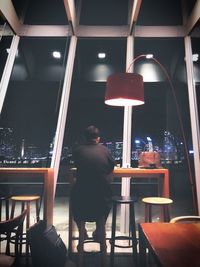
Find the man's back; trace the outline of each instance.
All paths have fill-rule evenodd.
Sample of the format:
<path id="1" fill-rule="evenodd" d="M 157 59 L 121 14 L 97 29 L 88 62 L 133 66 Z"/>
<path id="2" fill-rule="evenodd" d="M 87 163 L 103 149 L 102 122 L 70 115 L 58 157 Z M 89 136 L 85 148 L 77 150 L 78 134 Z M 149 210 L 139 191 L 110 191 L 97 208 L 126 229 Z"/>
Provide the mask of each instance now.
<path id="1" fill-rule="evenodd" d="M 76 182 L 72 190 L 71 194 L 71 198 L 72 210 L 74 218 L 77 223 L 81 220 L 90 221 L 95 221 L 99 218 L 103 216 L 106 218 L 108 214 L 110 209 L 111 199 L 111 190 L 110 183 L 108 178 L 114 167 L 114 161 L 108 149 L 104 146 L 98 143 L 100 139 L 99 134 L 99 130 L 94 126 L 89 126 L 85 132 L 86 144 L 81 146 L 76 149 L 73 154 L 75 163 L 77 170 Z"/>
<path id="2" fill-rule="evenodd" d="M 107 148 L 100 144 L 93 143 L 89 144 L 83 145 L 76 149 L 74 153 L 75 166 L 77 167 L 77 178 L 78 182 L 82 182 L 87 183 L 87 179 L 91 181 L 91 178 L 95 180 L 98 179 L 103 179 L 107 180 L 107 176 L 111 173 L 114 167 L 114 162 Z"/>

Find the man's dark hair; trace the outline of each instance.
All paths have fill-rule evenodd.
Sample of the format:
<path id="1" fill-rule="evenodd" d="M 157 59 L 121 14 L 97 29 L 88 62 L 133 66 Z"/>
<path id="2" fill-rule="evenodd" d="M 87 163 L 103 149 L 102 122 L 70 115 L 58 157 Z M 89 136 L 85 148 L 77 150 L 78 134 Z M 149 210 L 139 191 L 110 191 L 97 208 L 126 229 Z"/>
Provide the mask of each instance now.
<path id="1" fill-rule="evenodd" d="M 96 127 L 92 125 L 88 127 L 87 127 L 85 131 L 85 137 L 87 141 L 89 141 L 94 140 L 100 136 L 99 129 Z"/>

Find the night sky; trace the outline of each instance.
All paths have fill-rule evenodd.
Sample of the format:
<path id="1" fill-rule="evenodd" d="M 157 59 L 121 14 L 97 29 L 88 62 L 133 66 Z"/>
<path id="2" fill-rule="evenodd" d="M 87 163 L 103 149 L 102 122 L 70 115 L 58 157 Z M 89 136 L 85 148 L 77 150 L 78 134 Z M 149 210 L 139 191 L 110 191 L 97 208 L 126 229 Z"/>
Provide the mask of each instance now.
<path id="1" fill-rule="evenodd" d="M 61 61 L 55 61 L 51 55 L 52 51 L 59 46 L 62 52 L 66 51 L 69 43 L 64 39 L 60 39 L 56 41 L 50 38 L 37 40 L 26 38 L 20 41 L 19 52 L 19 56 L 16 60 L 8 90 L 0 121 L 2 127 L 9 127 L 14 128 L 16 143 L 20 145 L 22 138 L 29 144 L 37 146 L 44 150 L 48 148 L 54 137 L 56 128 L 62 85 L 60 81 L 64 73 L 64 69 L 66 58 L 62 58 Z M 94 82 L 88 80 L 87 71 L 93 66 L 97 59 L 96 54 L 99 48 L 106 47 L 109 57 L 103 62 L 106 64 L 113 64 L 115 70 L 124 71 L 126 39 L 115 41 L 109 39 L 107 40 L 81 40 L 78 44 L 72 82 L 66 126 L 64 145 L 72 146 L 76 143 L 82 142 L 82 137 L 84 129 L 89 125 L 93 124 L 100 128 L 102 141 L 122 141 L 123 129 L 123 108 L 119 107 L 111 107 L 104 104 L 104 99 L 106 84 L 105 82 Z M 179 124 L 177 119 L 174 101 L 172 97 L 168 82 L 147 82 L 145 85 L 145 103 L 144 105 L 133 108 L 133 113 L 132 134 L 133 138 L 138 137 L 150 136 L 157 140 L 162 140 L 164 131 L 169 128 L 174 134 L 179 134 Z M 187 95 L 187 88 L 183 83 L 177 82 L 175 85 L 176 91 L 181 93 L 178 95 L 184 120 L 185 129 L 190 129 L 189 124 L 189 119 Z M 32 60 L 26 69 L 26 63 L 28 59 Z M 139 43 L 136 47 L 146 48 Z M 173 51 L 173 46 L 170 42 L 170 51 Z M 150 42 L 152 50 L 154 43 Z M 174 43 L 176 47 L 179 43 Z"/>

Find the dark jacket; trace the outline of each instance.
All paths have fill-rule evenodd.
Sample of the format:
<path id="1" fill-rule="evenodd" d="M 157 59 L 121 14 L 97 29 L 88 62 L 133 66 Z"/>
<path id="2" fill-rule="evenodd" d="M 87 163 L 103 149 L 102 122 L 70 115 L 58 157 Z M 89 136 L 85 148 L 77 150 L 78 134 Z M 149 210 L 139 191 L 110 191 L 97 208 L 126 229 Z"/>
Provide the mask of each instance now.
<path id="1" fill-rule="evenodd" d="M 72 190 L 71 195 L 72 212 L 74 217 L 76 221 L 82 220 L 91 221 L 95 221 L 103 215 L 107 217 L 110 209 L 111 199 L 111 194 L 110 179 L 109 175 L 110 175 L 114 167 L 115 163 L 108 149 L 104 146 L 100 144 L 92 143 L 88 143 L 77 148 L 73 153 L 75 164 L 77 168 L 76 182 Z"/>

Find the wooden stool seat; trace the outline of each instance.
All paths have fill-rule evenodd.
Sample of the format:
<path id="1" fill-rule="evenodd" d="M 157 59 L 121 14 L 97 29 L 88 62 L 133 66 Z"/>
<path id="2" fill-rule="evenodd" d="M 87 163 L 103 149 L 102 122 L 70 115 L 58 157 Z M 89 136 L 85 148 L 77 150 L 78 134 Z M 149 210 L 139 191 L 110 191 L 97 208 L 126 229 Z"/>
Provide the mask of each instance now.
<path id="1" fill-rule="evenodd" d="M 170 221 L 170 218 L 169 205 L 173 203 L 173 200 L 168 198 L 158 197 L 146 197 L 142 199 L 142 201 L 145 205 L 145 222 L 152 222 L 152 206 L 155 205 L 160 206 L 161 212 L 161 221 L 168 222 Z"/>
<path id="2" fill-rule="evenodd" d="M 186 215 L 188 216 L 181 216 L 175 217 L 170 220 L 170 223 L 200 223 L 200 216 Z"/>
<path id="3" fill-rule="evenodd" d="M 17 196 L 13 196 L 10 198 L 11 202 L 11 213 L 10 217 L 13 218 L 14 218 L 15 208 L 17 202 L 20 202 L 21 204 L 21 212 L 22 212 L 26 209 L 27 209 L 26 220 L 26 230 L 24 234 L 22 235 L 26 236 L 22 239 L 26 240 L 22 243 L 26 245 L 26 256 L 28 256 L 29 252 L 29 248 L 28 243 L 26 239 L 27 230 L 29 229 L 30 225 L 30 214 L 31 202 L 35 202 L 36 214 L 36 220 L 38 223 L 39 219 L 39 213 L 40 207 L 39 209 L 40 203 L 40 196 L 36 195 L 15 195 Z"/>
<path id="4" fill-rule="evenodd" d="M 8 220 L 9 218 L 9 196 L 4 196 L 0 195 L 0 221 L 2 221 L 2 214 L 3 202 L 5 205 L 5 219 Z"/>
<path id="5" fill-rule="evenodd" d="M 148 204 L 157 205 L 165 205 L 173 203 L 173 200 L 169 199 L 170 198 L 156 197 L 145 197 L 147 198 L 143 198 L 142 201 L 143 202 Z"/>
<path id="6" fill-rule="evenodd" d="M 40 196 L 34 195 L 27 196 L 25 195 L 23 196 L 13 196 L 9 199 L 16 201 L 26 201 L 24 202 L 29 201 L 35 201 L 40 199 Z"/>

